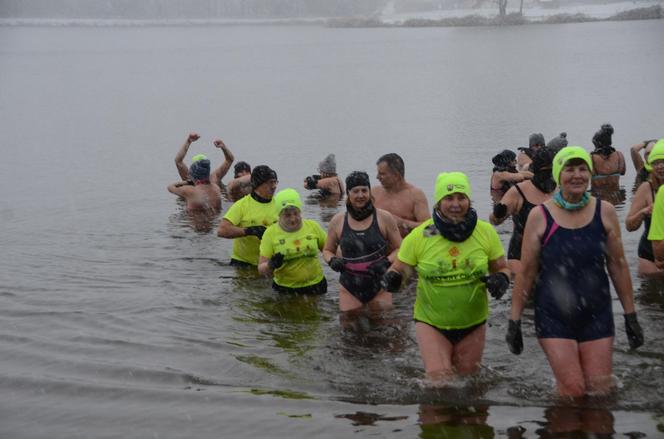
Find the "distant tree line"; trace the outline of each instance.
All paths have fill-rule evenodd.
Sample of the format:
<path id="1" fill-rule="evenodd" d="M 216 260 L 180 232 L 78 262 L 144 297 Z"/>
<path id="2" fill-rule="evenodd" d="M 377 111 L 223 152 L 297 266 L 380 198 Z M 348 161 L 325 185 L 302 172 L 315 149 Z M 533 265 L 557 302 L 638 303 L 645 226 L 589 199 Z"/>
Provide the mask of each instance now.
<path id="1" fill-rule="evenodd" d="M 382 9 L 388 0 L 0 0 L 0 17 L 9 18 L 73 18 L 92 19 L 96 18 L 119 19 L 164 19 L 187 18 L 201 19 L 208 18 L 280 18 L 303 17 L 343 17 L 363 15 L 371 15 Z"/>

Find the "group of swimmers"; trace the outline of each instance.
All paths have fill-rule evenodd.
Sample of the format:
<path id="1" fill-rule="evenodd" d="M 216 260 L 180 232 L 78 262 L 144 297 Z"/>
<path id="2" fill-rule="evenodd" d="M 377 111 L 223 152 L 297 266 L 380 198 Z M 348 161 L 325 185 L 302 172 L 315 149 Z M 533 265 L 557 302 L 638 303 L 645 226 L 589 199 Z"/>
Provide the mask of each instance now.
<path id="1" fill-rule="evenodd" d="M 343 181 L 337 176 L 334 154 L 319 163 L 319 174 L 304 178 L 303 188 L 320 191 L 320 196 L 346 195 L 345 211 L 337 212 L 325 231 L 316 221 L 302 218 L 302 202 L 298 191 L 290 187 L 277 192 L 277 172 L 265 165 L 256 166 L 243 177 L 236 174 L 229 187 L 242 177 L 250 183 L 219 221 L 218 236 L 233 239 L 232 266 L 257 267 L 259 273 L 272 278 L 274 290 L 283 293 L 322 294 L 328 290 L 319 255 L 339 277 L 339 308 L 343 313 L 360 309 L 386 309 L 392 305 L 392 294 L 400 291 L 408 277 L 418 274 L 414 315 L 417 340 L 427 377 L 436 382 L 446 382 L 453 377 L 477 373 L 485 346 L 488 296 L 501 300 L 515 275 L 506 341 L 513 354 L 522 353 L 521 315 L 532 290 L 534 298 L 536 335 L 556 378 L 558 393 L 563 396 L 580 396 L 588 392 L 607 393 L 612 389 L 612 352 L 614 329 L 609 283 L 610 277 L 623 307 L 629 347 L 636 350 L 645 340 L 636 317 L 631 280 L 620 237 L 620 228 L 614 206 L 588 194 L 588 186 L 596 166 L 592 156 L 581 147 L 566 146 L 566 135 L 562 132 L 555 145 L 544 145 L 543 135 L 534 135 L 522 161 L 521 182 L 511 185 L 495 205 L 490 221 L 497 224 L 512 214 L 517 242 L 510 242 L 509 264 L 497 233 L 490 223 L 480 219 L 472 205 L 472 191 L 468 177 L 460 172 L 443 172 L 436 178 L 432 211 L 423 192 L 405 180 L 404 162 L 396 153 L 386 154 L 377 160 L 377 177 L 382 185 L 372 188 L 368 173 L 354 170 Z M 205 189 L 200 186 L 221 186 L 220 181 L 234 159 L 221 140 L 213 142 L 224 154 L 225 162 L 211 173 L 208 158 L 196 156 L 182 182 L 169 185 L 168 190 L 184 198 L 188 208 L 198 208 L 206 197 L 220 197 L 217 189 Z M 664 139 L 653 146 L 645 161 L 648 168 L 664 170 Z M 177 155 L 175 164 L 180 164 L 190 145 L 199 136 L 191 134 Z M 664 240 L 664 198 L 661 233 Z M 606 146 L 606 135 L 597 141 Z"/>

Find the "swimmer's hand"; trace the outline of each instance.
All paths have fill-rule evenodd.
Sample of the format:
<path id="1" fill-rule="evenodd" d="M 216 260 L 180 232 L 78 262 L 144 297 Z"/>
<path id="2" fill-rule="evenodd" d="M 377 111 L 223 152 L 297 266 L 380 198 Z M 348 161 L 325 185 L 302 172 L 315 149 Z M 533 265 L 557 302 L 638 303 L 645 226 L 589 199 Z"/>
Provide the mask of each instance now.
<path id="1" fill-rule="evenodd" d="M 341 272 L 345 271 L 345 265 L 342 259 L 338 257 L 334 256 L 335 257 L 332 257 L 328 263 L 331 269 L 337 272 Z"/>
<path id="2" fill-rule="evenodd" d="M 306 186 L 307 189 L 312 190 L 316 189 L 317 187 L 318 180 L 320 180 L 321 176 L 319 175 L 314 175 L 310 176 L 307 176 L 305 180 Z"/>
<path id="3" fill-rule="evenodd" d="M 397 271 L 387 271 L 384 275 L 381 281 L 381 286 L 387 291 L 391 293 L 396 293 L 400 289 L 403 278 L 402 274 Z"/>
<path id="4" fill-rule="evenodd" d="M 367 267 L 367 271 L 374 277 L 378 278 L 384 275 L 391 265 L 389 259 L 385 258 L 377 261 L 373 263 Z"/>
<path id="5" fill-rule="evenodd" d="M 244 229 L 245 236 L 255 236 L 259 239 L 261 239 L 267 227 L 263 226 L 252 226 Z"/>
<path id="6" fill-rule="evenodd" d="M 523 351 L 523 340 L 521 328 L 521 320 L 509 320 L 508 325 L 508 330 L 505 339 L 508 345 L 509 349 L 513 354 L 518 355 Z"/>
<path id="7" fill-rule="evenodd" d="M 507 216 L 507 207 L 505 204 L 501 203 L 496 203 L 498 204 L 494 205 L 493 212 L 494 217 L 498 219 L 501 219 Z"/>
<path id="8" fill-rule="evenodd" d="M 509 286 L 510 282 L 508 275 L 502 272 L 498 272 L 483 276 L 479 279 L 486 284 L 487 289 L 491 296 L 496 299 L 500 299 L 504 294 Z"/>
<path id="9" fill-rule="evenodd" d="M 632 350 L 636 349 L 641 346 L 644 342 L 644 337 L 643 332 L 638 322 L 637 317 L 635 312 L 624 315 L 625 323 L 625 328 L 630 348 Z"/>
<path id="10" fill-rule="evenodd" d="M 188 137 L 187 142 L 190 143 L 197 141 L 200 137 L 200 135 L 196 133 L 192 132 L 193 133 L 190 133 Z"/>
<path id="11" fill-rule="evenodd" d="M 277 252 L 269 259 L 268 263 L 269 269 L 274 270 L 282 266 L 284 262 L 284 255 L 281 253 Z"/>

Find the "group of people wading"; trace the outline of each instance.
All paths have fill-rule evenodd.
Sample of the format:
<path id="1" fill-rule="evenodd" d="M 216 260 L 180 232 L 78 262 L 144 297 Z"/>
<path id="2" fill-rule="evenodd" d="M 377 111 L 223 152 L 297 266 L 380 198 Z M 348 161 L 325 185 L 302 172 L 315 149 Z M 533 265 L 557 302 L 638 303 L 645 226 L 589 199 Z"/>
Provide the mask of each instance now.
<path id="1" fill-rule="evenodd" d="M 610 146 L 613 128 L 605 124 L 593 140 L 602 162 L 579 146 L 568 146 L 564 132 L 546 145 L 542 134 L 534 134 L 519 156 L 507 150 L 495 157 L 491 187 L 495 205 L 488 222 L 480 219 L 472 205 L 472 190 L 468 177 L 462 172 L 441 172 L 435 180 L 431 211 L 424 192 L 406 181 L 403 158 L 393 153 L 381 156 L 375 165 L 380 186 L 372 187 L 368 173 L 354 170 L 343 181 L 336 173 L 336 158 L 331 154 L 319 163 L 319 174 L 304 178 L 303 187 L 323 197 L 346 197 L 345 210 L 333 215 L 326 232 L 316 221 L 302 218 L 302 199 L 294 187 L 277 191 L 278 174 L 265 164 L 251 168 L 244 161 L 224 189 L 233 203 L 218 224 L 218 236 L 234 240 L 230 265 L 254 268 L 272 280 L 276 292 L 316 295 L 327 292 L 327 282 L 320 259 L 339 275 L 339 307 L 341 312 L 390 309 L 393 294 L 405 287 L 408 276 L 417 278 L 414 314 L 416 336 L 427 377 L 435 383 L 445 383 L 454 377 L 474 374 L 479 370 L 485 343 L 489 296 L 500 301 L 513 280 L 511 313 L 506 338 L 510 350 L 517 355 L 524 349 L 520 317 L 532 294 L 535 314 L 535 333 L 553 371 L 560 396 L 575 397 L 588 393 L 605 394 L 613 389 L 612 358 L 614 326 L 609 283 L 610 278 L 624 310 L 624 325 L 631 350 L 643 345 L 644 337 L 636 316 L 631 279 L 620 236 L 620 225 L 613 205 L 587 193 L 596 168 L 607 179 L 624 174 L 624 157 Z M 221 212 L 222 179 L 230 168 L 234 157 L 220 139 L 213 143 L 223 151 L 225 162 L 212 172 L 208 157 L 197 155 L 185 175 L 182 161 L 190 145 L 200 136 L 191 134 L 175 158 L 182 181 L 168 186 L 168 190 L 184 198 L 188 210 L 206 208 Z M 649 239 L 664 240 L 664 200 L 652 204 L 664 171 L 664 140 L 634 146 L 632 154 L 641 157 L 640 149 L 646 150 L 640 173 L 651 189 L 638 188 L 627 223 L 631 231 L 642 223 L 651 224 Z M 498 224 L 511 216 L 515 227 L 506 259 L 499 236 L 491 223 Z M 653 240 L 653 271 L 664 258 L 664 246 Z M 614 173 L 605 162 L 615 163 L 618 168 Z"/>

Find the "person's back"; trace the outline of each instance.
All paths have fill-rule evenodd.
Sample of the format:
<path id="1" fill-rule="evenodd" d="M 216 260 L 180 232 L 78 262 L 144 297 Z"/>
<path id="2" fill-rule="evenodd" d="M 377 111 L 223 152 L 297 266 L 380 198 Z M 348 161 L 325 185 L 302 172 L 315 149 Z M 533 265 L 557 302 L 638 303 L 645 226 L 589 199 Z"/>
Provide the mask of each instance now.
<path id="1" fill-rule="evenodd" d="M 175 183 L 168 186 L 169 191 L 183 198 L 186 203 L 186 209 L 190 212 L 211 212 L 218 213 L 221 209 L 221 191 L 218 185 L 210 181 L 210 161 L 206 159 L 201 159 L 191 164 L 189 172 L 191 182 L 185 182 Z"/>
<path id="2" fill-rule="evenodd" d="M 425 194 L 422 190 L 404 180 L 404 167 L 403 160 L 396 154 L 392 153 L 381 156 L 377 162 L 377 178 L 382 186 L 375 187 L 372 191 L 375 206 L 391 213 L 395 218 L 402 237 L 406 235 L 413 229 L 431 216 Z"/>
<path id="3" fill-rule="evenodd" d="M 621 152 L 612 147 L 612 135 L 614 131 L 613 127 L 609 124 L 604 124 L 592 139 L 595 149 L 591 154 L 593 167 L 593 173 L 591 182 L 593 191 L 617 191 L 619 188 L 619 180 L 620 176 L 625 174 L 626 170 L 625 159 Z"/>

